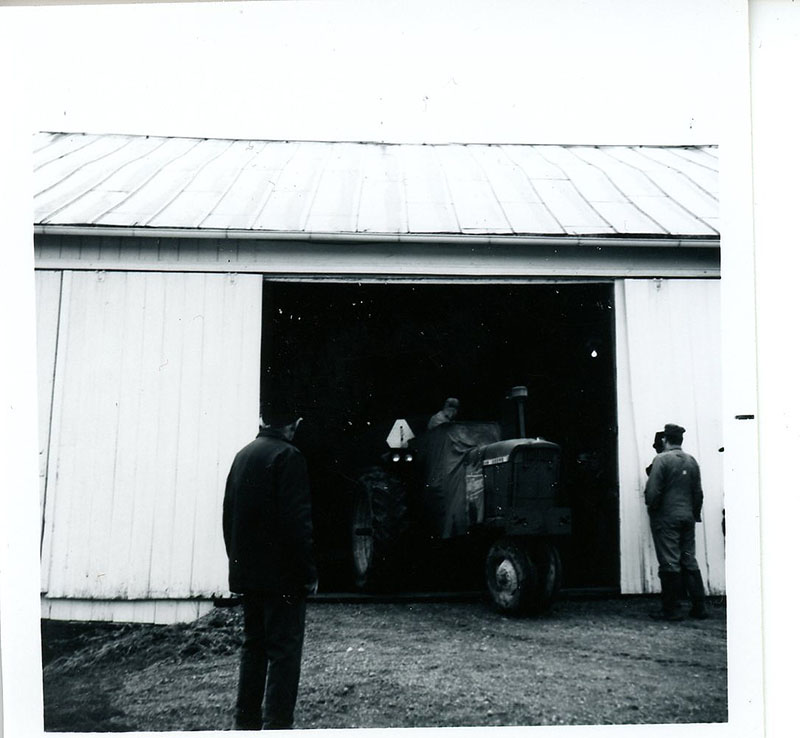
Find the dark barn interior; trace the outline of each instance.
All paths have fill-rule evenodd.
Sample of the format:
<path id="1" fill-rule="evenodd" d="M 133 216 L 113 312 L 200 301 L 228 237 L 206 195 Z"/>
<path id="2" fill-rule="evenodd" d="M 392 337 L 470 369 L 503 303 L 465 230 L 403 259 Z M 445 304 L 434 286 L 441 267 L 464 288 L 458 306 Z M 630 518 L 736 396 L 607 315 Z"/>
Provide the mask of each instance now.
<path id="1" fill-rule="evenodd" d="M 321 591 L 352 590 L 349 528 L 354 482 L 362 468 L 374 463 L 387 448 L 385 439 L 396 418 L 406 419 L 413 429 L 421 429 L 449 395 L 461 400 L 460 420 L 509 420 L 509 406 L 503 399 L 512 386 L 527 386 L 527 435 L 544 437 L 562 446 L 561 502 L 573 508 L 573 534 L 560 543 L 565 587 L 614 588 L 618 585 L 618 515 L 616 453 L 616 412 L 612 284 L 601 283 L 481 284 L 296 283 L 264 281 L 262 345 L 262 398 L 281 396 L 295 403 L 304 419 L 294 440 L 308 460 L 314 508 L 315 536 Z M 444 590 L 479 585 L 482 569 L 459 551 L 454 557 L 441 550 L 414 564 L 421 573 L 415 586 Z M 510 423 L 503 430 L 514 437 Z"/>

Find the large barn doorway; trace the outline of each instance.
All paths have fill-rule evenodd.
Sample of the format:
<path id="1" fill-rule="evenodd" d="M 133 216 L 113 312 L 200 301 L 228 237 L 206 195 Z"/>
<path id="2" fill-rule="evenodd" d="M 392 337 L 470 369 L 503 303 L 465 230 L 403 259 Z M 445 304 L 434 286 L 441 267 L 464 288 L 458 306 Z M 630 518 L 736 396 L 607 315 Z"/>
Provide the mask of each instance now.
<path id="1" fill-rule="evenodd" d="M 561 545 L 566 587 L 618 587 L 619 577 L 616 415 L 612 284 L 604 283 L 491 284 L 309 283 L 265 281 L 263 306 L 262 398 L 279 393 L 293 398 L 305 417 L 295 441 L 308 457 L 314 505 L 316 544 L 323 592 L 351 588 L 349 522 L 353 481 L 358 471 L 387 449 L 385 438 L 395 419 L 406 418 L 415 428 L 441 407 L 444 398 L 454 396 L 461 400 L 460 420 L 503 420 L 503 399 L 512 385 L 528 386 L 528 432 L 562 445 L 562 501 L 573 509 L 573 535 Z M 432 587 L 464 582 L 444 572 Z"/>

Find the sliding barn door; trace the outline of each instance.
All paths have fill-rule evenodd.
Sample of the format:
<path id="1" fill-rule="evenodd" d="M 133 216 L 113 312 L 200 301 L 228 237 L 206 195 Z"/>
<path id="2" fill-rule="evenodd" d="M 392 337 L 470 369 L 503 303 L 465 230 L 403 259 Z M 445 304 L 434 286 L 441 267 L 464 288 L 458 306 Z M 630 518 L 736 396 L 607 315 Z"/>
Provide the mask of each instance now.
<path id="1" fill-rule="evenodd" d="M 700 466 L 705 497 L 702 524 L 697 526 L 697 558 L 710 591 L 721 594 L 725 589 L 723 518 L 724 502 L 722 484 L 722 432 L 720 286 L 719 280 L 621 280 L 615 285 L 619 443 L 621 586 L 623 593 L 653 592 L 660 589 L 643 492 L 646 481 L 645 469 L 655 454 L 651 446 L 655 432 L 668 423 L 677 423 L 686 428 L 683 448 L 697 458 Z"/>
<path id="2" fill-rule="evenodd" d="M 227 565 L 221 531 L 221 508 L 225 477 L 235 451 L 257 433 L 259 391 L 262 281 L 259 275 L 104 272 L 64 272 L 60 284 L 58 319 L 54 337 L 43 333 L 42 342 L 56 347 L 51 360 L 40 361 L 43 392 L 53 397 L 47 411 L 42 568 L 42 590 L 49 598 L 116 599 L 174 599 L 211 596 L 227 590 Z M 56 286 L 42 278 L 46 291 Z"/>

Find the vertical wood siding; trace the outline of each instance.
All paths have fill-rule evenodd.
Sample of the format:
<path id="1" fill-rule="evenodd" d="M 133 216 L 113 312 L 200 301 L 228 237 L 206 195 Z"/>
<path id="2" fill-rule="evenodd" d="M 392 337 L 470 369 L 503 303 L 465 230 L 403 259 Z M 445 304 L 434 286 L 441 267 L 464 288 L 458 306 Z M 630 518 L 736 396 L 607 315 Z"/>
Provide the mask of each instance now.
<path id="1" fill-rule="evenodd" d="M 211 600 L 112 600 L 52 599 L 43 596 L 41 604 L 42 617 L 46 619 L 63 620 L 119 622 L 138 622 L 156 624 L 171 624 L 179 622 L 191 622 L 211 611 L 214 606 Z"/>
<path id="2" fill-rule="evenodd" d="M 42 518 L 44 513 L 50 433 L 50 423 L 58 331 L 62 273 L 58 271 L 36 271 L 35 276 L 36 298 L 37 303 L 36 316 L 38 383 L 38 408 L 40 503 Z"/>
<path id="3" fill-rule="evenodd" d="M 724 540 L 722 526 L 724 503 L 722 484 L 722 437 L 720 283 L 716 280 L 621 280 L 616 283 L 616 318 L 620 502 L 621 587 L 623 594 L 660 591 L 656 562 L 643 495 L 646 479 L 645 468 L 655 455 L 651 446 L 654 433 L 670 421 L 686 428 L 684 448 L 699 461 L 704 491 L 703 523 L 697 526 L 697 559 L 710 592 L 719 594 L 725 591 Z"/>
<path id="4" fill-rule="evenodd" d="M 42 562 L 43 589 L 50 598 L 129 599 L 209 597 L 227 590 L 225 553 L 221 533 L 221 504 L 225 478 L 234 452 L 257 431 L 260 363 L 261 277 L 257 275 L 65 272 L 59 324 Z"/>

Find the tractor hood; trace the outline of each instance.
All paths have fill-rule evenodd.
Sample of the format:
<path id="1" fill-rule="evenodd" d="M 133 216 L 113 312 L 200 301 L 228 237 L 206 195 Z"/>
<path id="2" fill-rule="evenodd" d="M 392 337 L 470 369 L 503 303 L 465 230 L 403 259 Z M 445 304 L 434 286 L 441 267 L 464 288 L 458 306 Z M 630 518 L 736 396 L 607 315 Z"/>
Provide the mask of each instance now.
<path id="1" fill-rule="evenodd" d="M 556 451 L 560 451 L 559 445 L 540 438 L 528 438 L 526 439 L 511 439 L 500 441 L 486 445 L 482 450 L 482 462 L 484 466 L 508 462 L 516 451 L 523 449 L 551 449 Z"/>

